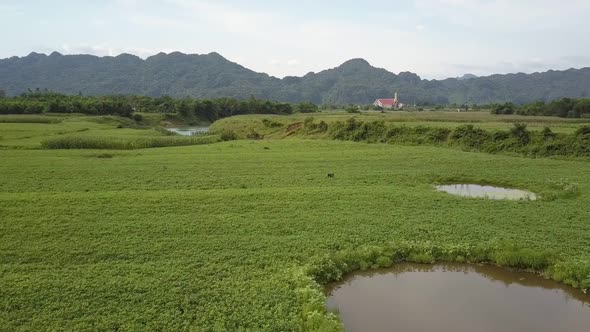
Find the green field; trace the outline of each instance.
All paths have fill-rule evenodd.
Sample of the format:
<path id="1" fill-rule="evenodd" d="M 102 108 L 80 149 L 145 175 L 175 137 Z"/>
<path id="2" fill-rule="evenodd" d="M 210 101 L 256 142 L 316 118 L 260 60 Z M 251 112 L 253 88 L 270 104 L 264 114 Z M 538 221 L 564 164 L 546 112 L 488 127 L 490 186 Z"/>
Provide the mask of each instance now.
<path id="1" fill-rule="evenodd" d="M 409 243 L 426 248 L 450 248 L 519 246 L 532 252 L 549 252 L 551 266 L 561 266 L 564 277 L 555 272 L 548 275 L 581 288 L 590 288 L 590 165 L 587 160 L 537 159 L 469 152 L 443 147 L 373 144 L 289 137 L 281 140 L 278 131 L 269 130 L 264 140 L 241 140 L 194 146 L 128 150 L 43 150 L 41 142 L 49 137 L 79 134 L 101 137 L 147 136 L 158 137 L 164 134 L 154 129 L 117 128 L 121 120 L 68 117 L 57 123 L 0 123 L 0 224 L 0 331 L 61 330 L 128 330 L 271 331 L 338 330 L 339 324 L 335 316 L 323 311 L 323 292 L 308 271 L 320 268 L 327 255 L 345 251 L 361 251 L 368 246 L 382 247 L 396 243 Z M 433 191 L 434 183 L 487 183 L 531 190 L 542 196 L 539 201 L 499 201 L 463 198 Z M 511 121 L 489 115 L 460 113 L 456 115 L 419 114 L 403 121 L 454 124 L 464 120 L 486 126 L 511 126 Z M 288 124 L 307 115 L 283 117 L 263 116 L 229 118 L 214 124 L 213 128 L 249 128 L 248 121 L 265 118 Z M 575 130 L 581 123 L 554 119 L 529 119 L 556 129 Z M 314 115 L 315 119 L 345 117 L 349 115 Z M 391 115 L 391 122 L 407 116 Z M 361 116 L 380 117 L 380 112 Z"/>

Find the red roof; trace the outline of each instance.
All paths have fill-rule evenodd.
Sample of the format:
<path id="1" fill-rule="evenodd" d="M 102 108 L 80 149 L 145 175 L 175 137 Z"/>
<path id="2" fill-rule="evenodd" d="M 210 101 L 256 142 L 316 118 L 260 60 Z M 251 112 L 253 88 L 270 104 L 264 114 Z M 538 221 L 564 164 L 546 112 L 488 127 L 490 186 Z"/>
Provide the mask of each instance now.
<path id="1" fill-rule="evenodd" d="M 384 106 L 393 106 L 396 102 L 396 100 L 394 99 L 376 99 Z"/>

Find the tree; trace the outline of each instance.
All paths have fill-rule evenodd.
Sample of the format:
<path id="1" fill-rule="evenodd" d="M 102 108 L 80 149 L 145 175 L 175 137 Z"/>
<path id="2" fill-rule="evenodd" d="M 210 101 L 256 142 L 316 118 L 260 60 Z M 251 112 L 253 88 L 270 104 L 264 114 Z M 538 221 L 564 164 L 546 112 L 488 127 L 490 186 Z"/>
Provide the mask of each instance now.
<path id="1" fill-rule="evenodd" d="M 503 104 L 497 104 L 492 106 L 491 113 L 494 114 L 514 114 L 515 110 L 515 105 L 512 103 L 505 103 Z"/>
<path id="2" fill-rule="evenodd" d="M 313 113 L 318 111 L 318 106 L 310 102 L 301 102 L 303 103 L 299 103 L 296 108 L 297 112 L 302 113 Z"/>
<path id="3" fill-rule="evenodd" d="M 585 114 L 590 114 L 590 99 L 581 99 L 583 100 L 578 100 L 574 107 L 573 106 L 573 110 L 577 116 L 578 117 L 584 117 Z"/>
<path id="4" fill-rule="evenodd" d="M 0 89 L 0 98 L 5 98 L 6 96 L 6 95 L 5 91 Z"/>
<path id="5" fill-rule="evenodd" d="M 538 101 L 528 104 L 524 105 L 519 109 L 517 110 L 517 114 L 522 115 L 531 115 L 529 116 L 541 115 L 545 112 L 546 106 L 545 102 L 543 101 Z"/>
<path id="6" fill-rule="evenodd" d="M 514 123 L 514 125 L 510 130 L 510 134 L 518 140 L 520 144 L 525 145 L 529 143 L 531 138 L 530 133 L 527 129 L 527 124 L 523 123 Z"/>
<path id="7" fill-rule="evenodd" d="M 546 115 L 552 116 L 567 117 L 570 111 L 572 111 L 574 106 L 574 100 L 569 98 L 564 98 L 557 100 L 553 101 L 547 105 L 546 110 Z"/>

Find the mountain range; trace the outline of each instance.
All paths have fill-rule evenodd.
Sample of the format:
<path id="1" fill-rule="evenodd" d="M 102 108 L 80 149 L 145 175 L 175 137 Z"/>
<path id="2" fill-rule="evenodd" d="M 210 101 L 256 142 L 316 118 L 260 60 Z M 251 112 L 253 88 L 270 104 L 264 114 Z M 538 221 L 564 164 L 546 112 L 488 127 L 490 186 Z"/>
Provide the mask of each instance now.
<path id="1" fill-rule="evenodd" d="M 590 97 L 590 68 L 527 74 L 522 73 L 481 77 L 469 74 L 462 77 L 442 80 L 425 80 L 410 72 L 393 73 L 381 68 L 372 67 L 365 59 L 352 59 L 335 68 L 298 77 L 290 76 L 281 79 L 253 71 L 226 59 L 217 53 L 204 54 L 162 53 L 143 59 L 126 53 L 115 57 L 99 57 L 92 55 L 64 55 L 54 52 L 49 55 L 32 53 L 24 57 L 13 57 L 0 60 L 0 90 L 4 90 L 7 95 L 17 95 L 29 90 L 42 89 L 69 94 L 99 95 L 128 94 L 159 96 L 208 98 L 229 97 L 243 99 L 253 97 L 288 102 L 310 101 L 319 104 L 368 104 L 379 98 L 389 98 L 397 91 L 401 101 L 406 103 L 433 104 L 481 104 L 503 102 L 525 103 L 540 100 L 548 101 L 564 97 L 581 98 Z"/>

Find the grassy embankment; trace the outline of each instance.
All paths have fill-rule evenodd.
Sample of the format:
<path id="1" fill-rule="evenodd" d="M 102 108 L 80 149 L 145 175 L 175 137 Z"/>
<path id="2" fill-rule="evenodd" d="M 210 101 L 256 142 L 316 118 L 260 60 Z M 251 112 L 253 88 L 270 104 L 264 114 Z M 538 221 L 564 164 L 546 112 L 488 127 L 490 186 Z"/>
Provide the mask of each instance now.
<path id="1" fill-rule="evenodd" d="M 531 159 L 422 146 L 371 144 L 329 140 L 302 140 L 296 138 L 283 140 L 234 141 L 206 145 L 129 151 L 89 150 L 0 150 L 0 270 L 0 326 L 7 330 L 240 330 L 265 331 L 340 330 L 336 317 L 325 312 L 321 285 L 353 269 L 386 266 L 400 260 L 427 262 L 446 260 L 480 262 L 531 269 L 580 288 L 590 287 L 590 164 L 582 160 Z M 532 190 L 543 197 L 538 201 L 497 201 L 457 197 L 433 191 L 433 184 L 451 182 L 488 183 Z M 107 131 L 142 132 L 147 130 L 102 128 Z M 336 175 L 332 180 L 326 176 L 329 171 Z M 40 147 L 43 137 L 35 137 Z"/>
<path id="2" fill-rule="evenodd" d="M 590 157 L 590 127 L 585 120 L 571 120 L 543 117 L 537 118 L 518 116 L 499 116 L 482 113 L 438 113 L 434 112 L 412 113 L 401 112 L 384 114 L 372 112 L 359 115 L 321 114 L 304 118 L 300 115 L 287 117 L 266 116 L 243 116 L 220 120 L 211 127 L 211 132 L 224 133 L 233 133 L 239 137 L 252 139 L 297 137 L 304 138 L 318 138 L 361 142 L 415 145 L 430 145 L 460 148 L 464 150 L 494 153 L 504 153 L 540 157 Z"/>
<path id="3" fill-rule="evenodd" d="M 268 138 L 283 138 L 287 136 L 284 129 L 290 125 L 298 123 L 303 124 L 307 118 L 313 118 L 314 122 L 324 121 L 329 125 L 335 122 L 344 122 L 354 116 L 358 121 L 369 122 L 383 120 L 386 124 L 412 127 L 419 126 L 424 126 L 440 128 L 452 128 L 470 123 L 477 128 L 488 130 L 507 130 L 515 123 L 525 123 L 530 130 L 542 131 L 547 125 L 556 133 L 573 133 L 581 126 L 590 124 L 590 119 L 569 119 L 552 117 L 507 115 L 493 115 L 488 112 L 444 112 L 436 111 L 414 112 L 389 112 L 383 113 L 372 111 L 365 111 L 360 114 L 350 114 L 341 111 L 337 112 L 326 112 L 307 114 L 296 114 L 288 116 L 270 115 L 250 115 L 238 116 L 222 119 L 213 124 L 212 130 L 218 130 L 224 128 L 233 130 L 245 139 L 253 130 Z M 266 119 L 281 126 L 267 125 L 262 121 Z M 320 134 L 311 135 L 305 133 L 305 137 L 326 137 Z"/>

